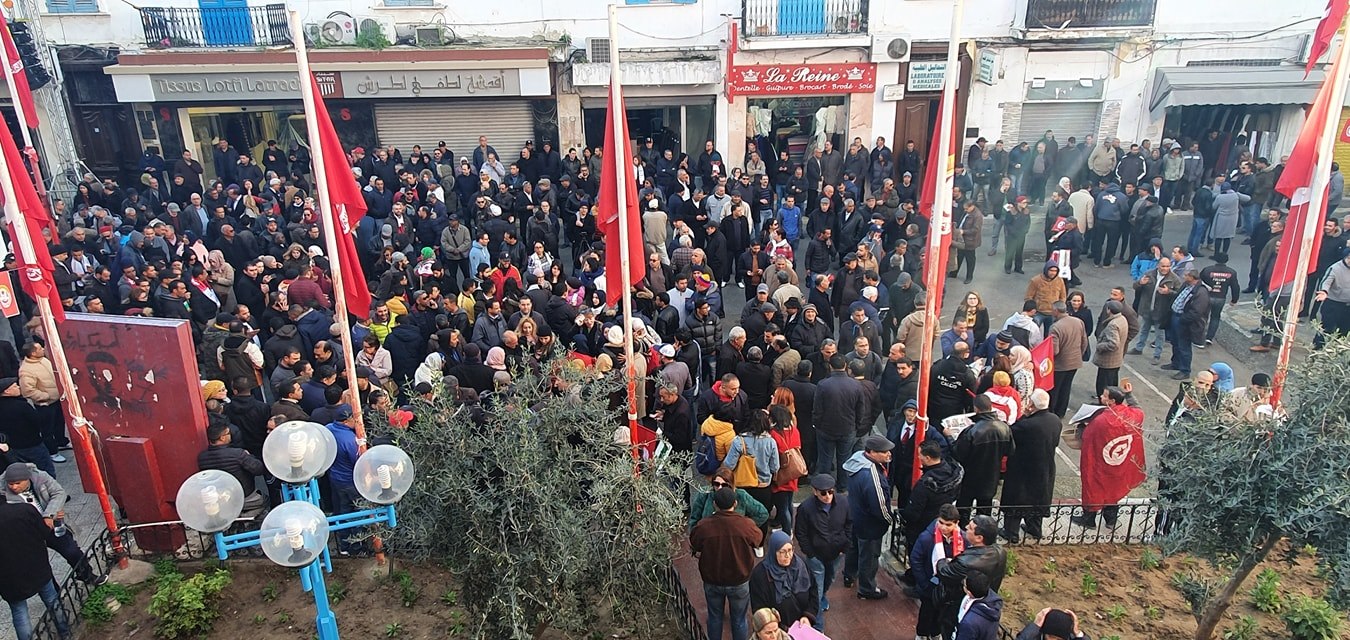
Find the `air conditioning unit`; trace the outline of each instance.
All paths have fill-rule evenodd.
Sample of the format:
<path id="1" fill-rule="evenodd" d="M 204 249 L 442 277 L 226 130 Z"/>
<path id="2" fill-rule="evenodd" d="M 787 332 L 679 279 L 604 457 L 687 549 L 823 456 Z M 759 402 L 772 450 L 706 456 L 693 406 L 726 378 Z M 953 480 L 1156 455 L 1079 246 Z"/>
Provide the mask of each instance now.
<path id="1" fill-rule="evenodd" d="M 911 41 L 907 35 L 899 34 L 874 34 L 872 39 L 871 56 L 872 61 L 877 63 L 888 62 L 894 62 L 901 63 L 910 61 Z"/>
<path id="2" fill-rule="evenodd" d="M 394 42 L 398 39 L 396 31 L 396 24 L 393 18 L 388 16 L 364 16 L 357 19 L 357 34 L 378 28 L 389 42 Z"/>
<path id="3" fill-rule="evenodd" d="M 326 45 L 350 45 L 355 43 L 357 32 L 357 28 L 355 19 L 344 14 L 336 14 L 320 24 L 316 42 Z"/>
<path id="4" fill-rule="evenodd" d="M 454 36 L 448 37 L 445 29 L 438 25 L 429 25 L 417 26 L 414 30 L 415 43 L 419 46 L 441 46 L 447 44 Z"/>
<path id="5" fill-rule="evenodd" d="M 593 63 L 608 63 L 611 61 L 610 54 L 610 38 L 589 38 L 587 41 L 587 59 Z"/>

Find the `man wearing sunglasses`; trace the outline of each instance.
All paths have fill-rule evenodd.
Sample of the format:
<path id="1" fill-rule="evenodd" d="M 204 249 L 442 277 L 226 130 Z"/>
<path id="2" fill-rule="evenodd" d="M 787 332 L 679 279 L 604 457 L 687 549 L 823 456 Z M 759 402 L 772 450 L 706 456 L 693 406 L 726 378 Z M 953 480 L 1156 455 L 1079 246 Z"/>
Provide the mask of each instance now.
<path id="1" fill-rule="evenodd" d="M 804 500 L 797 509 L 794 531 L 798 549 L 806 559 L 807 565 L 813 575 L 820 603 L 813 627 L 820 631 L 824 631 L 824 613 L 829 607 L 827 593 L 838 571 L 846 550 L 851 544 L 852 520 L 847 496 L 835 494 L 835 478 L 829 474 L 818 474 L 811 477 L 812 495 Z"/>

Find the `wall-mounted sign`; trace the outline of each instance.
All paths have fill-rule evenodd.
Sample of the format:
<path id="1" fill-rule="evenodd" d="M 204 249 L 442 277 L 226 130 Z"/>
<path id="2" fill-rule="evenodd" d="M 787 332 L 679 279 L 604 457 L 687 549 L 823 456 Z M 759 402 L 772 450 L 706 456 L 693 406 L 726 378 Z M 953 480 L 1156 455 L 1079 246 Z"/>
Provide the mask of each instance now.
<path id="1" fill-rule="evenodd" d="M 901 84 L 889 84 L 882 87 L 882 101 L 899 101 L 904 99 L 905 95 L 905 85 Z"/>
<path id="2" fill-rule="evenodd" d="M 976 79 L 980 82 L 989 85 L 993 85 L 997 75 L 997 53 L 992 49 L 982 49 L 979 54 Z"/>
<path id="3" fill-rule="evenodd" d="M 947 63 L 943 61 L 911 61 L 908 66 L 907 90 L 911 93 L 922 92 L 941 92 L 945 76 Z"/>
<path id="4" fill-rule="evenodd" d="M 314 74 L 319 91 L 322 98 L 343 98 L 343 91 L 340 79 L 340 73 L 332 71 L 315 71 Z"/>
<path id="5" fill-rule="evenodd" d="M 346 98 L 387 98 L 406 97 L 415 98 L 517 96 L 521 95 L 520 74 L 518 69 L 500 69 L 502 70 L 426 71 L 383 71 L 366 73 L 343 72 L 340 79 L 343 93 Z"/>
<path id="6" fill-rule="evenodd" d="M 778 95 L 867 93 L 876 91 L 876 65 L 868 63 L 846 63 L 840 64 L 765 65 L 733 66 L 727 81 L 730 92 L 734 95 Z"/>
<path id="7" fill-rule="evenodd" d="M 203 101 L 300 99 L 299 76 L 295 73 L 273 72 L 230 74 L 201 74 L 181 73 L 152 75 L 150 79 L 155 101 Z"/>

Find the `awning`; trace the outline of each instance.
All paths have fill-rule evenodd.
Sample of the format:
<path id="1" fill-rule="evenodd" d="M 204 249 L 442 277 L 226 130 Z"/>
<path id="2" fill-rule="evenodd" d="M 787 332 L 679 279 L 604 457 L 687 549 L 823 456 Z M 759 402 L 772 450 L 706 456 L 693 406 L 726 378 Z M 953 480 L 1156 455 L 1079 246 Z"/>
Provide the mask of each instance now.
<path id="1" fill-rule="evenodd" d="M 1303 68 L 1292 66 L 1267 67 L 1231 66 L 1196 66 L 1192 67 L 1161 67 L 1156 69 L 1149 111 L 1154 118 L 1162 118 L 1167 107 L 1197 105 L 1253 105 L 1311 104 L 1326 73 L 1315 69 L 1305 80 Z"/>

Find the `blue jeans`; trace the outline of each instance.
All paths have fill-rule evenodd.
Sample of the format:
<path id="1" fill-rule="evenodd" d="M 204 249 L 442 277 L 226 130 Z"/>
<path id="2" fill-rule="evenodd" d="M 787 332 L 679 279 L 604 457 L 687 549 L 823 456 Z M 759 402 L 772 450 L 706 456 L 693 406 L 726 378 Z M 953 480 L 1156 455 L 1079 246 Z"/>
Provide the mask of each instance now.
<path id="1" fill-rule="evenodd" d="M 841 437 L 828 436 L 817 431 L 816 441 L 817 451 L 817 460 L 816 473 L 835 475 L 836 486 L 842 489 L 846 486 L 846 479 L 842 466 L 853 453 L 854 437 L 850 435 Z"/>
<path id="2" fill-rule="evenodd" d="M 362 498 L 354 485 L 346 485 L 330 481 L 331 495 L 334 515 L 342 515 L 356 511 L 355 501 Z M 358 537 L 362 529 L 352 529 L 338 532 L 339 538 L 339 551 L 346 553 L 359 552 L 363 546 L 361 542 L 355 541 L 349 541 L 349 537 Z"/>
<path id="3" fill-rule="evenodd" d="M 1197 217 L 1193 219 L 1191 232 L 1188 238 L 1187 247 L 1189 252 L 1194 253 L 1198 253 L 1205 241 L 1206 236 L 1211 220 Z"/>
<path id="4" fill-rule="evenodd" d="M 817 630 L 823 632 L 825 612 L 829 607 L 827 593 L 832 584 L 843 557 L 838 555 L 830 559 L 806 558 L 807 566 L 814 576 L 819 601 L 818 612 L 813 626 Z"/>
<path id="5" fill-rule="evenodd" d="M 869 594 L 878 591 L 876 580 L 882 548 L 882 539 L 857 538 L 857 585 L 859 594 Z"/>
<path id="6" fill-rule="evenodd" d="M 993 226 L 991 250 L 997 250 L 999 244 L 1000 238 L 1003 234 L 1004 228 L 1004 223 L 1001 217 L 995 214 Z"/>
<path id="7" fill-rule="evenodd" d="M 1260 202 L 1252 201 L 1242 206 L 1242 212 L 1243 222 L 1247 235 L 1251 235 L 1259 221 L 1262 207 Z"/>
<path id="8" fill-rule="evenodd" d="M 777 518 L 779 527 L 786 533 L 791 533 L 794 528 L 795 517 L 794 510 L 794 493 L 790 491 L 776 491 L 772 493 L 772 506 L 777 512 Z"/>
<path id="9" fill-rule="evenodd" d="M 1148 346 L 1150 334 L 1155 327 L 1151 319 L 1145 317 L 1141 317 L 1141 328 L 1138 340 L 1134 348 L 1142 352 Z M 1153 357 L 1156 359 L 1160 358 L 1165 340 L 1165 331 L 1163 327 L 1158 326 L 1154 339 L 1154 350 Z"/>
<path id="10" fill-rule="evenodd" d="M 749 582 L 733 586 L 721 586 L 704 584 L 703 588 L 707 606 L 708 640 L 719 640 L 723 639 L 724 616 L 729 617 L 732 640 L 748 640 L 749 634 L 748 616 L 749 612 Z"/>
<path id="11" fill-rule="evenodd" d="M 55 583 L 50 580 L 39 589 L 38 594 L 48 610 L 54 614 L 58 632 L 63 638 L 69 636 L 70 631 L 65 612 L 59 600 L 58 592 Z M 32 623 L 26 598 L 24 601 L 9 602 L 13 623 L 18 640 L 30 640 L 32 636 Z"/>
<path id="12" fill-rule="evenodd" d="M 19 449 L 15 448 L 10 450 L 9 455 L 16 461 L 34 464 L 38 469 L 46 472 L 50 475 L 54 477 L 56 473 L 55 467 L 48 450 L 44 443 L 33 447 Z"/>
<path id="13" fill-rule="evenodd" d="M 1171 330 L 1173 338 L 1173 350 L 1171 362 L 1177 372 L 1189 375 L 1191 371 L 1191 367 L 1193 338 L 1186 327 L 1182 324 L 1180 314 L 1175 314 L 1171 321 Z"/>

